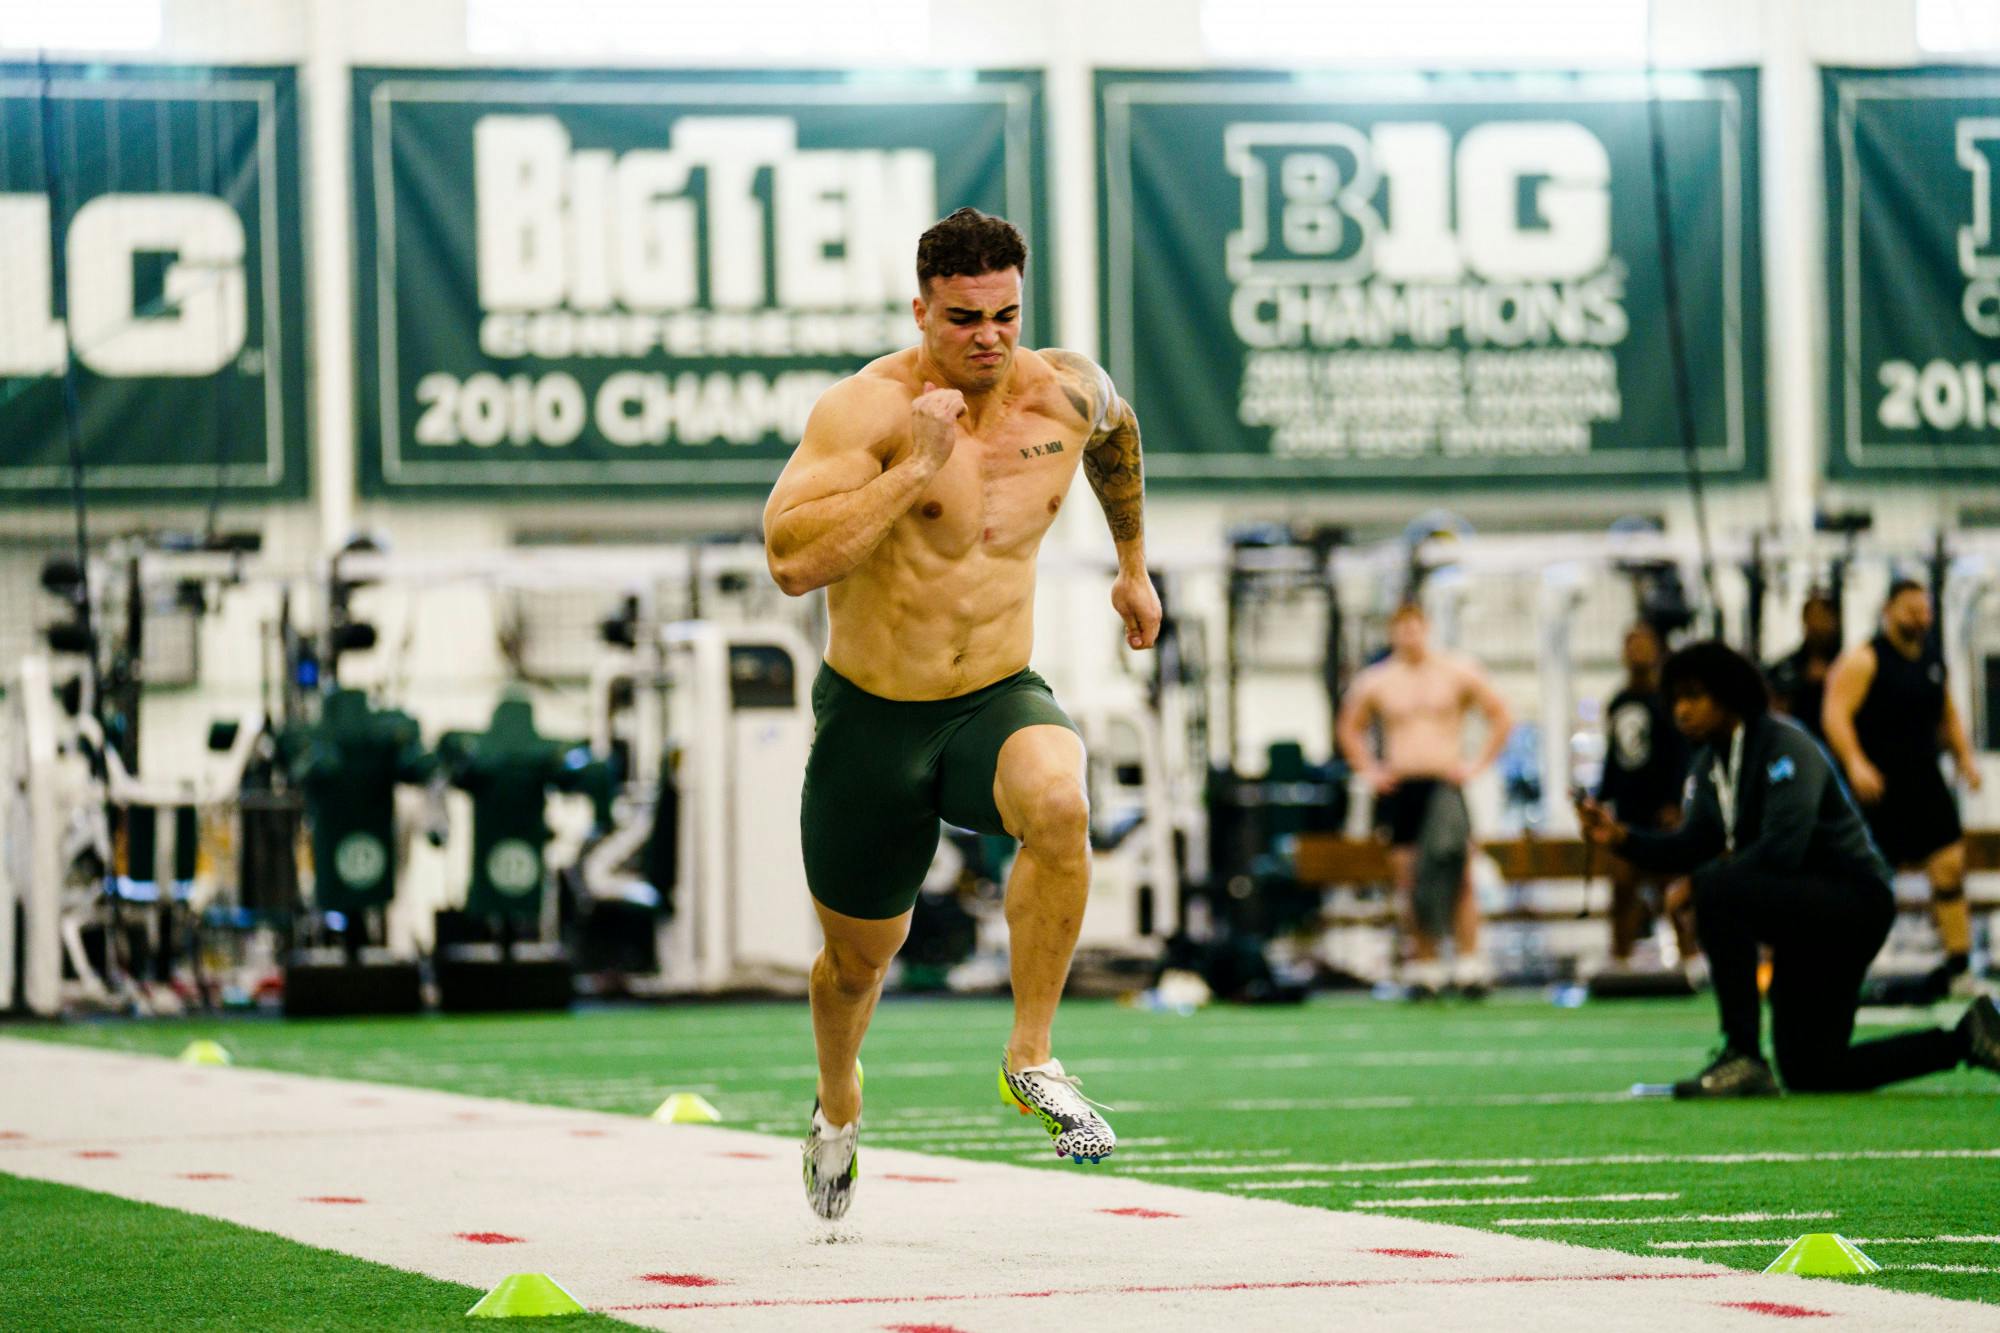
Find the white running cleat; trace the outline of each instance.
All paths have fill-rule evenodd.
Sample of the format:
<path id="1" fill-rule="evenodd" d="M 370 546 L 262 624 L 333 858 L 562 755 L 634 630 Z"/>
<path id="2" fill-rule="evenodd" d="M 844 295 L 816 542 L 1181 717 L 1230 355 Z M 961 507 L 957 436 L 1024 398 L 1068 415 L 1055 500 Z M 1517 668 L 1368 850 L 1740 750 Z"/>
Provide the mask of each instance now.
<path id="1" fill-rule="evenodd" d="M 1069 1157 L 1074 1163 L 1098 1162 L 1115 1151 L 1116 1135 L 1094 1108 L 1102 1104 L 1092 1103 L 1080 1093 L 1080 1079 L 1066 1074 L 1059 1061 L 1052 1058 L 1043 1064 L 1012 1072 L 1004 1052 L 999 1072 L 999 1088 L 1003 1099 L 1024 1114 L 1035 1114 L 1052 1137 L 1057 1157 Z"/>
<path id="2" fill-rule="evenodd" d="M 831 1221 L 842 1218 L 852 1202 L 853 1188 L 858 1176 L 858 1121 L 836 1128 L 828 1124 L 816 1100 L 812 1116 L 811 1132 L 802 1145 L 804 1186 L 809 1203 L 819 1217 Z"/>

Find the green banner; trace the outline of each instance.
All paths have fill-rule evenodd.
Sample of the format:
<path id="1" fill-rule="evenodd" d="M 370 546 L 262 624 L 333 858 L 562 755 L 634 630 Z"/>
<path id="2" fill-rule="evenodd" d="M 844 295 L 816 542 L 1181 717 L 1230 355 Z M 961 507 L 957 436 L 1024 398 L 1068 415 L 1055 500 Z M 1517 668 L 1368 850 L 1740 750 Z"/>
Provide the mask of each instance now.
<path id="1" fill-rule="evenodd" d="M 1663 75 L 1403 76 L 1099 72 L 1100 252 L 1106 367 L 1140 415 L 1151 478 L 1167 483 L 1440 485 L 1541 483 L 1604 486 L 1676 481 L 1685 475 L 1655 202 L 1653 113 L 1657 108 L 1700 468 L 1717 479 L 1760 479 L 1765 466 L 1756 84 L 1753 71 Z"/>
<path id="2" fill-rule="evenodd" d="M 1921 480 L 1947 476 L 1992 475 L 2000 468 L 2000 230 L 1996 230 L 1996 203 L 2000 203 L 2000 69 L 1824 70 L 1830 411 L 1829 476 Z"/>
<path id="3" fill-rule="evenodd" d="M 933 219 L 966 204 L 1011 218 L 1041 250 L 1031 263 L 1024 338 L 1038 339 L 1052 316 L 1040 77 L 1036 74 L 355 71 L 361 489 L 371 495 L 533 497 L 555 491 L 610 495 L 692 495 L 769 488 L 823 389 L 877 356 L 914 343 L 915 240 Z"/>
<path id="4" fill-rule="evenodd" d="M 307 495 L 304 296 L 296 78 L 289 69 L 0 65 L 0 502 L 67 501 L 72 490 L 68 391 L 73 384 L 86 491 L 94 500 L 197 503 Z"/>

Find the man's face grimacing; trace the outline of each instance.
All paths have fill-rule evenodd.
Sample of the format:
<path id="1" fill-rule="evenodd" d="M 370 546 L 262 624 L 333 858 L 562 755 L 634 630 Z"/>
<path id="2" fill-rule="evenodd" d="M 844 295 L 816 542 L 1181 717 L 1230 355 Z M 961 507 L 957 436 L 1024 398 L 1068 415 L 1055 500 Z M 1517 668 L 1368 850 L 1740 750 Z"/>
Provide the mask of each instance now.
<path id="1" fill-rule="evenodd" d="M 957 389 L 976 393 L 1000 384 L 1010 367 L 1020 330 L 1022 274 L 1017 267 L 982 274 L 942 276 L 929 279 L 927 291 L 913 302 L 913 311 L 922 333 L 925 358 Z"/>

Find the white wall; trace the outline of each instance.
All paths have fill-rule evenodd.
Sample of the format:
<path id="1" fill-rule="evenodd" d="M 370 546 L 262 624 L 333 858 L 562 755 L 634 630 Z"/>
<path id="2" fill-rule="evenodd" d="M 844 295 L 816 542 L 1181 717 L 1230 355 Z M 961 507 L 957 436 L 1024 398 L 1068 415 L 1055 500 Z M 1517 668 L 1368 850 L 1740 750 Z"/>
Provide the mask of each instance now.
<path id="1" fill-rule="evenodd" d="M 506 546 L 519 531 L 588 525 L 643 537 L 755 526 L 755 502 L 489 506 L 386 504 L 359 502 L 351 494 L 353 431 L 346 101 L 349 64 L 461 65 L 486 63 L 465 49 L 463 0 L 167 0 L 164 48 L 142 60 L 301 63 L 306 91 L 315 377 L 312 417 L 320 488 L 315 505 L 246 512 L 278 550 L 328 551 L 357 526 L 380 530 L 403 552 L 460 552 Z M 1657 0 L 1653 38 L 1661 65 L 1765 65 L 1763 169 L 1772 485 L 1712 490 L 1713 528 L 1726 537 L 1768 527 L 1801 531 L 1819 501 L 1874 507 L 1879 533 L 1918 545 L 1962 508 L 2000 502 L 2000 492 L 1821 488 L 1818 448 L 1824 432 L 1818 65 L 1915 63 L 1911 0 Z M 1061 341 L 1089 350 L 1096 341 L 1090 68 L 1205 65 L 1197 0 L 1021 0 L 1004 7 L 932 0 L 931 65 L 1043 66 L 1049 74 L 1055 239 L 1038 261 L 1054 264 Z M 1658 513 L 1676 533 L 1690 530 L 1689 504 L 1679 490 L 1568 493 L 1160 495 L 1152 500 L 1148 529 L 1158 548 L 1214 553 L 1227 526 L 1254 518 L 1315 518 L 1348 523 L 1364 536 L 1395 532 L 1415 509 L 1446 502 L 1486 531 L 1560 524 L 1595 530 L 1620 513 Z M 1068 505 L 1049 546 L 1051 572 L 1043 598 L 1043 667 L 1061 688 L 1101 681 L 1121 650 L 1099 578 L 1059 578 L 1058 565 L 1103 561 L 1109 551 L 1092 504 Z M 502 674 L 477 610 L 455 620 L 447 608 L 413 670 L 428 695 L 462 698 L 463 713 L 485 708 Z M 1270 680 L 1255 691 L 1244 748 L 1257 750 L 1268 735 L 1302 735 L 1311 750 L 1326 749 L 1324 710 L 1312 680 Z M 213 700 L 194 696 L 152 715 L 159 763 L 181 754 Z M 249 644 L 215 642 L 209 658 L 234 692 L 254 687 Z M 67 515 L 46 513 L 9 518 L 19 532 L 63 530 Z M 100 523 L 192 521 L 191 513 L 100 514 Z M 1518 703 L 1533 706 L 1532 678 L 1507 682 Z M 610 48 L 597 64 L 637 63 Z M 1214 580 L 1196 600 L 1219 602 Z"/>

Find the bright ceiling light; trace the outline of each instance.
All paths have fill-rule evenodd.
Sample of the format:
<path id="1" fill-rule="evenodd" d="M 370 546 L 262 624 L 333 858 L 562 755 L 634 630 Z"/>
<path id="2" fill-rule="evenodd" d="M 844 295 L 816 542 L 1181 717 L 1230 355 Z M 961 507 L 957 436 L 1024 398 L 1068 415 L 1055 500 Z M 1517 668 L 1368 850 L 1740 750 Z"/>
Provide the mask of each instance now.
<path id="1" fill-rule="evenodd" d="M 797 58 L 858 60 L 864 62 L 923 60 L 930 52 L 929 0 L 732 0 L 726 4 L 694 0 L 467 0 L 467 39 L 470 49 L 481 54 L 603 57 L 622 55 L 676 59 L 734 59 Z"/>
<path id="2" fill-rule="evenodd" d="M 1588 63 L 1640 63 L 1646 56 L 1649 0 L 1348 0 L 1202 0 L 1201 19 L 1204 42 L 1212 58 L 1267 63 L 1392 63 L 1424 69 L 1447 65 L 1491 67 Z"/>
<path id="3" fill-rule="evenodd" d="M 92 51 L 149 49 L 159 45 L 163 33 L 162 0 L 0 0 L 0 48 Z"/>

